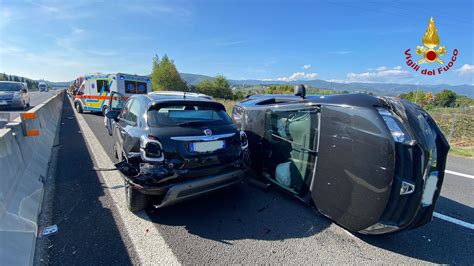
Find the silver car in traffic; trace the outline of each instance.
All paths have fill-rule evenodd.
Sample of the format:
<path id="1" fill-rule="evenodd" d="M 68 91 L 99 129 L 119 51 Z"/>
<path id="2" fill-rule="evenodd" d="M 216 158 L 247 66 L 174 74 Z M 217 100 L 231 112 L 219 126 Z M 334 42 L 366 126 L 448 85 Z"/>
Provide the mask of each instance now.
<path id="1" fill-rule="evenodd" d="M 25 109 L 30 106 L 30 97 L 27 85 L 26 83 L 9 81 L 0 81 L 0 108 L 20 108 Z"/>

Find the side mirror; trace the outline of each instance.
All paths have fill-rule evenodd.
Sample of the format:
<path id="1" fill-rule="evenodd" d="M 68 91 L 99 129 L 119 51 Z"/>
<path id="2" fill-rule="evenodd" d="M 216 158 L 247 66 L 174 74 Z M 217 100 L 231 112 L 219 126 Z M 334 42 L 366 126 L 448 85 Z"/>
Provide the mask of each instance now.
<path id="1" fill-rule="evenodd" d="M 115 121 L 119 120 L 117 119 L 119 114 L 119 111 L 113 110 L 108 111 L 105 115 L 108 119 L 113 119 Z"/>
<path id="2" fill-rule="evenodd" d="M 295 86 L 294 89 L 294 94 L 295 96 L 299 96 L 303 98 L 305 98 L 306 94 L 306 89 L 304 85 L 302 84 Z"/>

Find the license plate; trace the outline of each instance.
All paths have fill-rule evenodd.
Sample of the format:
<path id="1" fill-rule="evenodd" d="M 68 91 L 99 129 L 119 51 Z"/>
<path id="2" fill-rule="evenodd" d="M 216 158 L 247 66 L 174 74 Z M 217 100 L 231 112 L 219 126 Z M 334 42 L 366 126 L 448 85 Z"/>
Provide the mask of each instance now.
<path id="1" fill-rule="evenodd" d="M 0 105 L 7 105 L 9 104 L 5 101 L 0 101 Z"/>
<path id="2" fill-rule="evenodd" d="M 437 189 L 438 175 L 438 173 L 439 172 L 435 171 L 430 173 L 430 174 L 425 182 L 425 184 L 422 196 L 422 205 L 424 206 L 428 206 L 432 204 L 434 195 Z"/>
<path id="3" fill-rule="evenodd" d="M 221 141 L 216 141 L 198 142 L 194 142 L 190 143 L 190 151 L 193 152 L 210 152 L 218 150 L 224 148 L 224 141 L 220 140 Z"/>

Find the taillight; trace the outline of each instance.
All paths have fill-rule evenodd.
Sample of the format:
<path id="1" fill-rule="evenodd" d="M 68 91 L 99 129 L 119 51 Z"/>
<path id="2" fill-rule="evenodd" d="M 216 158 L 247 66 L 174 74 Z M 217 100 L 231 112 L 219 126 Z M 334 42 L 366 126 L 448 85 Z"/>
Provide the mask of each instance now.
<path id="1" fill-rule="evenodd" d="M 246 149 L 248 146 L 248 138 L 245 132 L 244 131 L 240 131 L 240 135 L 241 145 L 242 149 Z"/>
<path id="2" fill-rule="evenodd" d="M 145 161 L 156 162 L 160 162 L 164 160 L 164 157 L 162 145 L 156 137 L 152 136 L 142 136 L 140 140 L 140 152 L 141 158 Z"/>

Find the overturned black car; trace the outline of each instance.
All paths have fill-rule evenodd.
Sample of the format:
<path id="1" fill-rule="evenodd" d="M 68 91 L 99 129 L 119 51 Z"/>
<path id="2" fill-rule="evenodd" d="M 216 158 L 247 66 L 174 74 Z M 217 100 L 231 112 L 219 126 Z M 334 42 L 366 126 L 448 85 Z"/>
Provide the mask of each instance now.
<path id="1" fill-rule="evenodd" d="M 232 117 L 237 126 L 247 134 L 252 158 L 263 158 L 252 161 L 251 167 L 259 177 L 306 202 L 314 205 L 323 214 L 349 230 L 366 234 L 385 234 L 420 226 L 431 221 L 435 204 L 441 189 L 449 145 L 433 119 L 421 108 L 407 101 L 388 97 L 374 97 L 363 94 L 349 94 L 326 96 L 312 95 L 306 97 L 304 86 L 295 87 L 295 95 L 254 95 L 238 103 L 233 110 Z"/>
<path id="2" fill-rule="evenodd" d="M 119 161 L 117 167 L 124 173 L 127 207 L 134 212 L 146 208 L 152 196 L 159 207 L 170 205 L 202 194 L 234 185 L 242 181 L 248 160 L 248 142 L 245 133 L 238 130 L 226 112 L 224 106 L 205 95 L 192 93 L 172 92 L 151 93 L 147 95 L 135 95 L 126 100 L 120 93 L 112 92 L 110 97 L 111 109 L 106 115 L 105 125 L 114 139 L 114 152 Z"/>

